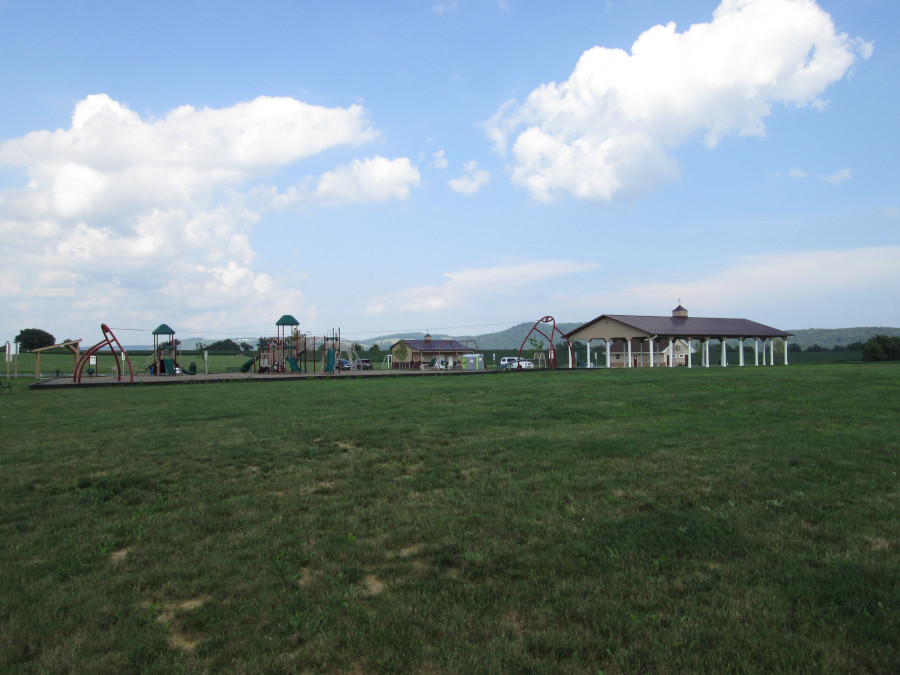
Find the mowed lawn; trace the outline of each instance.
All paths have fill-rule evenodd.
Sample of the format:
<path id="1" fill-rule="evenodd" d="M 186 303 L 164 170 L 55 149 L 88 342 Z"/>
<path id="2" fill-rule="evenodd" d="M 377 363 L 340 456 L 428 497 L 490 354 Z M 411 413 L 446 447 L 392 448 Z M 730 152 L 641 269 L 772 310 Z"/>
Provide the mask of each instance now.
<path id="1" fill-rule="evenodd" d="M 30 391 L 17 383 L 1 396 L 0 670 L 4 672 L 278 672 L 519 673 L 899 672 L 900 668 L 900 366 L 874 365 L 509 373 L 492 375 L 382 378 Z"/>

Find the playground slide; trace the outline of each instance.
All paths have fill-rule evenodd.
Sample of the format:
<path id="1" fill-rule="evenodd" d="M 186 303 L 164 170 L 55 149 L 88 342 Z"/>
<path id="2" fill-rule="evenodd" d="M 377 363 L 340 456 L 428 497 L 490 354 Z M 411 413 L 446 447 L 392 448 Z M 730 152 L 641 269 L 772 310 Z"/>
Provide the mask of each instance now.
<path id="1" fill-rule="evenodd" d="M 163 361 L 166 374 L 172 375 L 176 374 L 175 368 L 175 364 L 173 359 L 164 359 Z"/>
<path id="2" fill-rule="evenodd" d="M 293 357 L 288 357 L 286 360 L 289 366 L 290 366 L 291 372 L 297 373 L 301 373 L 302 371 L 299 366 L 295 358 Z"/>
<path id="3" fill-rule="evenodd" d="M 245 373 L 250 371 L 253 365 L 256 360 L 256 357 L 250 359 L 241 366 L 241 372 Z"/>

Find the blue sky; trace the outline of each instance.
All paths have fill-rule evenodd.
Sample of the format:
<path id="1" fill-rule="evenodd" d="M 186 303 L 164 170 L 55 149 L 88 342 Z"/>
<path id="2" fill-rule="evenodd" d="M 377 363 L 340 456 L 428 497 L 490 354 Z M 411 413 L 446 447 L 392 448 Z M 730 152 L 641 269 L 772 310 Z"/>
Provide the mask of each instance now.
<path id="1" fill-rule="evenodd" d="M 603 313 L 668 314 L 679 300 L 696 316 L 745 317 L 783 329 L 900 324 L 900 131 L 899 4 L 892 0 L 579 1 L 562 3 L 456 0 L 408 2 L 0 2 L 0 341 L 12 340 L 21 328 L 38 326 L 61 338 L 99 339 L 99 326 L 150 330 L 165 321 L 182 337 L 270 335 L 279 316 L 293 313 L 305 331 L 321 334 L 335 328 L 357 340 L 408 330 L 477 335 L 552 314 L 559 321 L 585 321 Z M 141 342 L 137 335 L 121 332 L 123 343 Z"/>

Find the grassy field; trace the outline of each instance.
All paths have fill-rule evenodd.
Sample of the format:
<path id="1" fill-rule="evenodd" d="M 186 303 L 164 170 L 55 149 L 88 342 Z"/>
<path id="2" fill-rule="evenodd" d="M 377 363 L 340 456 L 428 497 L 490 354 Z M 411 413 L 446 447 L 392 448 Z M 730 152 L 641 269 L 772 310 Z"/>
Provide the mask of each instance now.
<path id="1" fill-rule="evenodd" d="M 0 570 L 0 669 L 4 672 L 490 672 L 629 673 L 900 672 L 900 467 L 900 366 L 872 364 L 790 368 L 536 372 L 467 377 L 400 378 L 30 391 L 20 385 L 0 395 L 2 493 Z"/>

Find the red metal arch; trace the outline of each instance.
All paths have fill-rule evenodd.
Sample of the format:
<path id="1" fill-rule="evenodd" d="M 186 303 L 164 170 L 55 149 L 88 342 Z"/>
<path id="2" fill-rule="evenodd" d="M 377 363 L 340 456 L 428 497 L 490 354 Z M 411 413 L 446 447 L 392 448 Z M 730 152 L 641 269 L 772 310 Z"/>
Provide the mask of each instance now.
<path id="1" fill-rule="evenodd" d="M 101 324 L 101 329 L 105 338 L 81 354 L 75 369 L 73 379 L 75 383 L 80 383 L 83 369 L 85 365 L 90 362 L 90 357 L 105 347 L 109 347 L 113 353 L 119 382 L 122 378 L 122 368 L 120 362 L 121 360 L 115 351 L 118 346 L 119 353 L 123 355 L 128 367 L 130 378 L 129 382 L 133 383 L 133 369 L 129 358 L 110 328 L 105 324 Z"/>
<path id="2" fill-rule="evenodd" d="M 557 361 L 556 349 L 554 341 L 558 334 L 565 342 L 568 347 L 569 365 L 570 369 L 572 366 L 572 346 L 566 334 L 559 330 L 556 325 L 554 317 L 550 316 L 545 316 L 537 321 L 526 336 L 521 345 L 518 354 L 520 359 L 522 356 L 522 352 L 527 342 L 533 333 L 537 333 L 546 339 L 549 344 L 548 363 L 548 367 L 554 369 L 558 368 Z M 547 326 L 550 327 L 548 332 Z"/>

